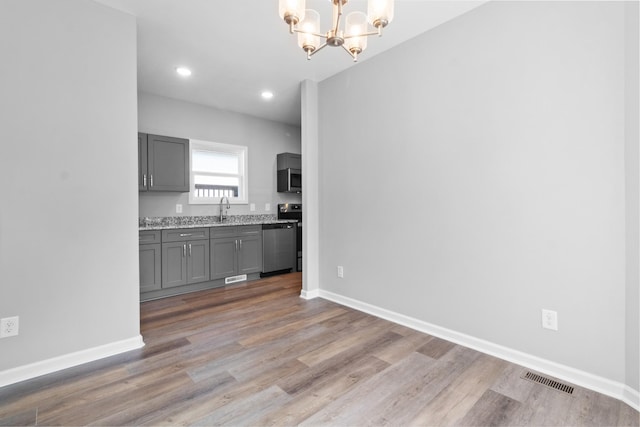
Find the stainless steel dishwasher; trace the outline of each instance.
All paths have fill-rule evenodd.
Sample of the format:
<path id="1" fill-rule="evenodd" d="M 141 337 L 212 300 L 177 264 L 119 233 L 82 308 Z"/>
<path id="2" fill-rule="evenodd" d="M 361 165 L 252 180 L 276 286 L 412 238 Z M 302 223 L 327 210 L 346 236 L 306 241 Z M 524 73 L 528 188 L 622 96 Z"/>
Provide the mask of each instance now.
<path id="1" fill-rule="evenodd" d="M 297 255 L 296 242 L 296 223 L 279 223 L 277 224 L 263 224 L 263 271 L 261 275 L 262 277 L 281 273 L 285 273 L 296 270 Z"/>

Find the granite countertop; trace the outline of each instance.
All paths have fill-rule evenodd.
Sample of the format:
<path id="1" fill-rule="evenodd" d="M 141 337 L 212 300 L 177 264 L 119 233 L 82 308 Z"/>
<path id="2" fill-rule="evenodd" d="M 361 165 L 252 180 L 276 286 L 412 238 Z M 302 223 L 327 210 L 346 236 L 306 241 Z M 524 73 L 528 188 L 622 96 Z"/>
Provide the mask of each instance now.
<path id="1" fill-rule="evenodd" d="M 294 220 L 278 220 L 276 215 L 230 215 L 220 224 L 218 216 L 187 216 L 165 217 L 147 217 L 139 218 L 139 231 L 146 231 L 185 228 L 214 227 L 269 224 L 282 223 L 294 223 L 298 221 Z"/>

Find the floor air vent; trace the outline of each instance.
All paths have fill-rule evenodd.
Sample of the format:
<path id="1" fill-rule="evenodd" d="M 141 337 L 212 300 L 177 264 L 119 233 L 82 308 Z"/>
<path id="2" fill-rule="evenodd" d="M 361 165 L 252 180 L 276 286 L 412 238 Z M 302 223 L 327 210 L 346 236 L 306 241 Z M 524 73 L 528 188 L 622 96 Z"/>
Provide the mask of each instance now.
<path id="1" fill-rule="evenodd" d="M 522 378 L 530 381 L 538 383 L 567 394 L 573 395 L 574 387 L 564 384 L 543 376 L 535 374 L 531 372 L 527 372 Z"/>
<path id="2" fill-rule="evenodd" d="M 243 275 L 239 275 L 225 278 L 225 284 L 230 284 L 248 280 L 247 279 L 247 275 L 245 274 Z"/>

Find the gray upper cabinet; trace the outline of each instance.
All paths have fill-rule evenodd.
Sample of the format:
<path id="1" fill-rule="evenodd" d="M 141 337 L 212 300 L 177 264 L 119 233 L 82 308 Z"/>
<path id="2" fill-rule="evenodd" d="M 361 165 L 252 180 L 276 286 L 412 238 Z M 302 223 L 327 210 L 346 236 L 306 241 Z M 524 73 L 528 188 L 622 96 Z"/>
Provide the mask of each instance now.
<path id="1" fill-rule="evenodd" d="M 189 192 L 189 139 L 176 138 L 149 134 L 138 134 L 139 191 Z"/>
<path id="2" fill-rule="evenodd" d="M 139 180 L 139 191 L 147 191 L 148 168 L 147 155 L 147 134 L 138 133 L 138 158 Z"/>
<path id="3" fill-rule="evenodd" d="M 292 169 L 302 170 L 301 163 L 301 155 L 293 153 L 281 153 L 277 155 L 277 170 Z"/>

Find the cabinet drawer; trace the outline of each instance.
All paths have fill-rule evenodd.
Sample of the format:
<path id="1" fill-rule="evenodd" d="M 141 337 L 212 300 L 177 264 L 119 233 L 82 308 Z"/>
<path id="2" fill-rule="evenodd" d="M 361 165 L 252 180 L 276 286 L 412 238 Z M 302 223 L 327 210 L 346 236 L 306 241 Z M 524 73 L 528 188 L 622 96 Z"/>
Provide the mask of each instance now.
<path id="1" fill-rule="evenodd" d="M 209 239 L 209 228 L 190 228 L 188 229 L 180 229 L 162 230 L 162 243 L 171 242 L 179 242 L 192 240 Z"/>
<path id="2" fill-rule="evenodd" d="M 139 244 L 149 244 L 160 243 L 161 233 L 159 230 L 157 231 L 140 231 L 139 234 Z"/>
<path id="3" fill-rule="evenodd" d="M 242 226 L 238 227 L 237 234 L 237 235 L 241 237 L 256 236 L 260 236 L 262 233 L 262 225 L 252 225 L 248 226 Z"/>
<path id="4" fill-rule="evenodd" d="M 211 238 L 217 238 L 236 237 L 239 227 L 235 226 L 221 226 L 217 227 L 210 227 L 211 234 Z"/>

